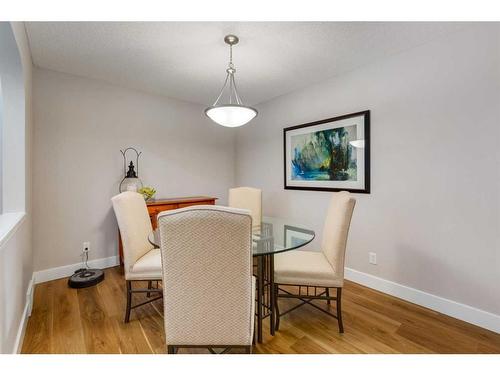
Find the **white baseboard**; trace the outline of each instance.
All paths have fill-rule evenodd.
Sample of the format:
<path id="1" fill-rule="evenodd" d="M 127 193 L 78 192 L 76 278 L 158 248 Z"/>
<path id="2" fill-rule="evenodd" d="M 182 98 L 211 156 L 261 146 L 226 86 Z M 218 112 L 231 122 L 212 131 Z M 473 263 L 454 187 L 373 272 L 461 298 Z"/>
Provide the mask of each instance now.
<path id="1" fill-rule="evenodd" d="M 72 275 L 77 269 L 82 268 L 82 263 L 76 263 L 74 264 L 52 268 L 44 270 L 34 272 L 33 276 L 35 284 L 67 277 Z M 102 269 L 116 266 L 119 264 L 119 260 L 117 256 L 112 256 L 112 257 L 89 260 L 88 263 L 89 268 L 98 268 Z"/>
<path id="2" fill-rule="evenodd" d="M 26 294 L 26 303 L 28 308 L 27 309 L 27 315 L 28 317 L 31 316 L 32 309 L 33 305 L 34 282 L 34 277 L 32 274 L 32 278 L 29 283 L 28 286 Z"/>
<path id="3" fill-rule="evenodd" d="M 375 276 L 349 268 L 345 268 L 345 275 L 346 279 L 385 293 L 450 316 L 487 329 L 495 332 L 500 333 L 500 316 L 460 303 L 400 284 Z M 37 284 L 48 281 L 67 277 L 73 274 L 75 270 L 81 267 L 81 263 L 77 263 L 71 265 L 63 266 L 34 272 L 33 277 L 34 284 Z M 117 256 L 92 260 L 88 262 L 89 267 L 94 268 L 106 268 L 113 267 L 119 264 L 119 260 Z M 25 316 L 31 312 L 31 302 L 25 307 Z"/>
<path id="4" fill-rule="evenodd" d="M 345 277 L 346 279 L 382 292 L 428 308 L 444 314 L 470 323 L 498 333 L 500 333 L 500 316 L 460 303 L 450 300 L 406 286 L 362 272 L 353 269 L 345 268 Z"/>
<path id="5" fill-rule="evenodd" d="M 15 341 L 13 354 L 17 354 L 21 353 L 23 340 L 25 335 L 28 319 L 31 314 L 33 301 L 34 280 L 32 278 L 29 283 L 27 290 L 26 297 L 26 301 L 16 337 L 16 341 Z"/>

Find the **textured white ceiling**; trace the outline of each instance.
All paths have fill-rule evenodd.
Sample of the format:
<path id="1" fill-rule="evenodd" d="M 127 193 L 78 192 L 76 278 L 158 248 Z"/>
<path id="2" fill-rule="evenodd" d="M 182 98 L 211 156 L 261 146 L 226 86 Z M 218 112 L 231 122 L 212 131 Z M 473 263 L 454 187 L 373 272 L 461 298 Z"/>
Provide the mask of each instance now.
<path id="1" fill-rule="evenodd" d="M 234 49 L 234 62 L 237 70 L 236 77 L 239 91 L 244 101 L 250 105 L 262 102 L 388 56 L 433 40 L 444 34 L 467 26 L 463 23 L 315 22 L 246 22 L 240 23 L 206 22 L 28 22 L 26 26 L 35 65 L 53 70 L 107 81 L 121 85 L 207 105 L 214 101 L 223 83 L 228 57 L 228 49 L 223 40 L 224 34 L 233 33 L 240 37 L 240 42 Z"/>

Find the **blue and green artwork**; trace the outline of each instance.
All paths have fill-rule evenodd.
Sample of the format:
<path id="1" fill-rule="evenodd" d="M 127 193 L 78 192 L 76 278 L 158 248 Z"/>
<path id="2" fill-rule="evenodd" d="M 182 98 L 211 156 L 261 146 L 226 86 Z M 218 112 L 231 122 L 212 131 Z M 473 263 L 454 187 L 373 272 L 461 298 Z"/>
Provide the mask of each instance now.
<path id="1" fill-rule="evenodd" d="M 291 137 L 291 176 L 292 180 L 303 180 L 316 181 L 320 180 L 331 181 L 357 181 L 357 160 L 356 149 L 348 142 L 356 140 L 356 125 L 352 126 L 342 127 L 318 131 L 306 134 L 295 135 Z"/>

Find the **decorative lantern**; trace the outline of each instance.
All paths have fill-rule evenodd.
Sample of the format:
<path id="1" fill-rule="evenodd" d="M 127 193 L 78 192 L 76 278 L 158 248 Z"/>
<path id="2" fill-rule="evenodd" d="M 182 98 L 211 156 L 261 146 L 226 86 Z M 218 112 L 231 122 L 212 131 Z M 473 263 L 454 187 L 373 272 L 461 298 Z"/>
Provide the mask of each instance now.
<path id="1" fill-rule="evenodd" d="M 120 193 L 126 191 L 134 191 L 136 192 L 143 187 L 142 181 L 138 178 L 139 169 L 138 160 L 141 153 L 134 148 L 130 147 L 122 151 L 121 149 L 120 151 L 123 157 L 123 169 L 124 177 L 120 184 L 119 189 Z M 136 167 L 131 159 L 128 168 L 128 172 L 126 169 L 127 161 L 126 154 L 129 150 L 136 152 Z M 137 166 L 137 172 L 135 169 Z"/>

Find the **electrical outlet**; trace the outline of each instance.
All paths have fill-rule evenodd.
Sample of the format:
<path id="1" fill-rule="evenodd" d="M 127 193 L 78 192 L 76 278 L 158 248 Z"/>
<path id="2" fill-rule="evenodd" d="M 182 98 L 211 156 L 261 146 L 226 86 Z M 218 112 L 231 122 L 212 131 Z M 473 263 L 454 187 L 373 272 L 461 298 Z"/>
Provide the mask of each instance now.
<path id="1" fill-rule="evenodd" d="M 90 242 L 83 242 L 83 245 L 82 250 L 85 254 L 85 252 L 89 252 L 90 250 Z"/>
<path id="2" fill-rule="evenodd" d="M 372 264 L 376 265 L 377 263 L 377 257 L 376 253 L 372 252 L 369 252 L 369 263 Z"/>

